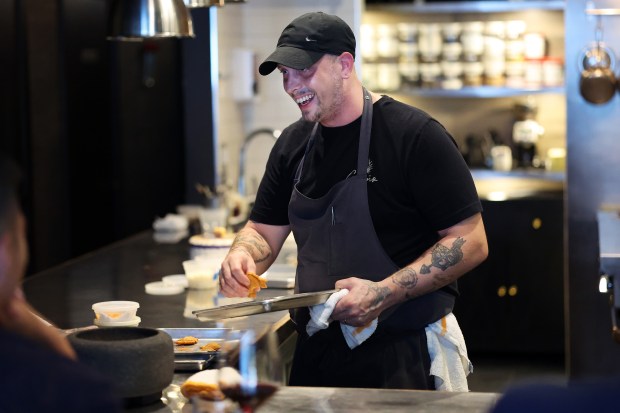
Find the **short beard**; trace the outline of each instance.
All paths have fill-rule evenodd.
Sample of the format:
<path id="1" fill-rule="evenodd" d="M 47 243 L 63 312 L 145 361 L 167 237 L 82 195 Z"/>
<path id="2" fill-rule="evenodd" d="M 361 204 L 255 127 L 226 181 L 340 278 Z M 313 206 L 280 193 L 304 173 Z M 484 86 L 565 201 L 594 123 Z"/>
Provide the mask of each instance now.
<path id="1" fill-rule="evenodd" d="M 329 106 L 323 107 L 320 99 L 315 114 L 301 112 L 304 119 L 311 122 L 321 122 L 328 121 L 335 118 L 340 113 L 344 101 L 343 84 L 343 80 L 337 71 L 334 71 L 332 76 L 333 84 L 330 92 L 331 96 L 331 103 Z M 319 97 L 315 95 L 315 100 Z"/>

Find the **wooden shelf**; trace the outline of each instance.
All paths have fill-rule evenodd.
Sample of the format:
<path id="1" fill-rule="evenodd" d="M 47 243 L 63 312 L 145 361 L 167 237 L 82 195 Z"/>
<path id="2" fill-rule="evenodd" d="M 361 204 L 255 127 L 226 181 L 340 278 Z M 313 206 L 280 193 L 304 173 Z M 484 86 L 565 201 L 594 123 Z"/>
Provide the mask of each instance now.
<path id="1" fill-rule="evenodd" d="M 466 87 L 454 90 L 438 89 L 408 88 L 404 88 L 400 90 L 391 92 L 383 92 L 389 94 L 410 96 L 414 97 L 435 98 L 476 98 L 480 99 L 491 98 L 499 98 L 528 95 L 537 94 L 565 94 L 564 87 L 519 88 L 498 87 L 488 86 L 481 87 Z"/>
<path id="2" fill-rule="evenodd" d="M 413 1 L 410 3 L 372 3 L 366 5 L 366 10 L 371 11 L 410 12 L 424 14 L 473 13 L 490 13 L 513 12 L 536 9 L 537 10 L 563 11 L 565 8 L 565 1 L 545 1 L 523 0 L 509 0 L 505 1 L 471 1 L 453 2 L 455 1 L 425 3 L 418 1 Z"/>

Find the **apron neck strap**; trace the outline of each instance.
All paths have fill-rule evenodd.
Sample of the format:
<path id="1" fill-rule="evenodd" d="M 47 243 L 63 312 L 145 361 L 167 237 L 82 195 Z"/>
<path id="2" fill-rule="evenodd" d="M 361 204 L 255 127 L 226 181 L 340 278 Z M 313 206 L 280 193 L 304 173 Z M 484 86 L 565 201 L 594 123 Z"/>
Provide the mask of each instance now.
<path id="1" fill-rule="evenodd" d="M 356 170 L 358 174 L 362 172 L 360 176 L 365 177 L 365 172 L 367 168 L 368 164 L 373 112 L 372 98 L 366 88 L 363 88 L 363 108 L 360 131 L 359 147 L 358 152 L 357 168 Z M 294 186 L 299 183 L 303 169 L 305 158 L 314 143 L 319 124 L 319 122 L 316 122 L 313 128 L 303 156 L 297 168 L 294 179 Z"/>

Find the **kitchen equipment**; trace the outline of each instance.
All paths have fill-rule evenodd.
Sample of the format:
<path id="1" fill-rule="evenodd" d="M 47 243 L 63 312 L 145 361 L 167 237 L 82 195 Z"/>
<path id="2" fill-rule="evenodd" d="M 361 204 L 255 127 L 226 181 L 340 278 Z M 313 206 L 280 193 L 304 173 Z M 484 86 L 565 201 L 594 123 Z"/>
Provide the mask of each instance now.
<path id="1" fill-rule="evenodd" d="M 68 335 L 67 339 L 75 350 L 81 362 L 94 368 L 110 380 L 116 393 L 125 400 L 125 406 L 133 406 L 151 404 L 161 400 L 162 390 L 172 382 L 174 371 L 174 358 L 173 345 L 169 335 L 155 329 L 135 327 L 111 327 L 113 328 L 83 330 Z"/>
<path id="2" fill-rule="evenodd" d="M 580 71 L 580 77 L 579 86 L 582 97 L 587 101 L 594 104 L 602 104 L 608 102 L 614 96 L 616 89 L 616 79 L 614 71 L 616 62 L 615 53 L 602 40 L 602 25 L 599 18 L 595 32 L 595 42 L 591 45 L 583 49 L 578 59 L 578 63 Z"/>
<path id="3" fill-rule="evenodd" d="M 221 347 L 225 347 L 228 340 L 237 339 L 238 332 L 234 332 L 227 328 L 160 328 L 159 330 L 164 332 L 169 335 L 173 345 L 176 340 L 189 336 L 195 337 L 199 340 L 196 344 L 185 346 L 174 346 L 174 365 L 176 371 L 197 371 L 205 369 L 212 366 L 220 350 L 214 351 L 200 349 L 209 343 L 218 343 Z"/>
<path id="4" fill-rule="evenodd" d="M 599 283 L 599 291 L 602 293 L 609 293 L 610 297 L 612 336 L 613 340 L 620 344 L 620 327 L 617 322 L 620 317 L 620 208 L 601 209 L 597 212 L 599 236 L 599 257 L 601 276 Z"/>
<path id="5" fill-rule="evenodd" d="M 270 312 L 310 306 L 325 303 L 331 294 L 340 290 L 331 290 L 307 293 L 303 293 L 286 296 L 281 296 L 267 299 L 228 305 L 208 309 L 193 311 L 193 314 L 202 321 L 209 321 L 246 316 Z"/>
<path id="6" fill-rule="evenodd" d="M 111 9 L 108 39 L 125 41 L 134 39 L 151 38 L 186 37 L 194 37 L 191 14 L 182 0 L 117 0 L 112 2 Z"/>
<path id="7" fill-rule="evenodd" d="M 464 155 L 467 163 L 471 168 L 487 167 L 490 148 L 492 144 L 485 134 L 472 134 L 465 137 L 466 151 Z"/>
<path id="8" fill-rule="evenodd" d="M 491 148 L 491 156 L 493 169 L 499 171 L 510 171 L 512 168 L 512 151 L 510 147 L 506 145 L 498 145 Z"/>
<path id="9" fill-rule="evenodd" d="M 538 156 L 537 143 L 544 133 L 544 127 L 538 123 L 535 119 L 537 112 L 537 105 L 533 99 L 529 98 L 527 100 L 516 103 L 513 109 L 516 120 L 513 126 L 512 137 L 515 147 L 515 158 L 517 162 L 517 166 L 526 168 L 534 166 Z"/>

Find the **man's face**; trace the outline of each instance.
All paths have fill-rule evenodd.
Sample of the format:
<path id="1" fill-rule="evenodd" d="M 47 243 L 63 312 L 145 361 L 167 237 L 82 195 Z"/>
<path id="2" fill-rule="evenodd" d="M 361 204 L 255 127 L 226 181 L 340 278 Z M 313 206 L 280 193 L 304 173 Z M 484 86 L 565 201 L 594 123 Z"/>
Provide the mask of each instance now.
<path id="1" fill-rule="evenodd" d="M 26 221 L 22 212 L 18 210 L 15 214 L 15 219 L 4 234 L 0 235 L 0 302 L 4 300 L 13 293 L 16 287 L 20 284 L 25 272 L 28 260 L 28 250 L 26 238 Z"/>
<path id="2" fill-rule="evenodd" d="M 337 56 L 325 55 L 311 67 L 301 70 L 290 68 L 281 65 L 277 66 L 283 77 L 283 85 L 286 93 L 290 95 L 299 107 L 305 120 L 313 122 L 320 122 L 326 126 L 337 126 L 338 118 L 341 113 L 343 99 L 343 80 L 341 74 L 341 66 Z"/>

